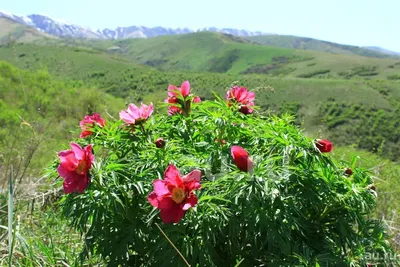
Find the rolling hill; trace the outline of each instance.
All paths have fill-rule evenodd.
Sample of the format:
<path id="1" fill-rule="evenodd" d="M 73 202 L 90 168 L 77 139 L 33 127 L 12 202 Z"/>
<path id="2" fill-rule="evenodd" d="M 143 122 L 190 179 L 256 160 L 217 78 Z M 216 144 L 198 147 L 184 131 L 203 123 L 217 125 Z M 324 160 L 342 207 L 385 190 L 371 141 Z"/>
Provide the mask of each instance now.
<path id="1" fill-rule="evenodd" d="M 23 25 L 12 20 L 7 18 L 0 17 L 0 45 L 9 43 L 14 41 L 17 42 L 27 42 L 42 41 L 45 39 L 57 39 L 55 37 L 43 32 L 41 32 L 31 27 Z"/>
<path id="2" fill-rule="evenodd" d="M 246 37 L 250 40 L 264 45 L 279 47 L 298 49 L 302 50 L 306 50 L 336 54 L 355 55 L 370 57 L 385 58 L 397 55 L 393 53 L 388 53 L 388 51 L 383 49 L 375 49 L 368 47 L 361 47 L 341 44 L 315 39 L 311 38 L 294 36 L 288 35 L 261 35 L 259 36 L 254 36 Z"/>
<path id="3" fill-rule="evenodd" d="M 71 39 L 51 40 L 41 44 L 18 44 L 0 47 L 0 58 L 26 70 L 45 70 L 57 78 L 74 84 L 98 87 L 102 92 L 106 92 L 130 102 L 158 102 L 163 101 L 168 84 L 178 84 L 188 79 L 197 93 L 204 99 L 213 99 L 212 90 L 222 96 L 227 86 L 235 81 L 257 92 L 257 102 L 264 112 L 269 109 L 276 113 L 287 112 L 297 115 L 297 123 L 303 126 L 308 134 L 317 135 L 321 132 L 339 144 L 353 144 L 374 152 L 385 142 L 386 155 L 395 160 L 400 154 L 400 141 L 394 127 L 400 117 L 398 105 L 400 98 L 400 62 L 395 59 L 386 59 L 372 58 L 354 55 L 335 55 L 327 53 L 264 46 L 230 35 L 203 32 L 187 35 L 158 37 L 150 39 L 92 41 Z M 371 123 L 380 127 L 365 127 Z M 273 94 L 269 85 L 276 89 Z"/>
<path id="4" fill-rule="evenodd" d="M 395 79 L 400 72 L 400 59 L 368 57 L 352 54 L 334 54 L 295 49 L 273 47 L 257 44 L 246 39 L 224 34 L 207 32 L 202 32 L 186 35 L 157 37 L 149 39 L 139 39 L 119 40 L 112 42 L 113 46 L 119 48 L 113 52 L 132 61 L 154 67 L 164 71 L 212 72 L 236 74 L 264 74 L 277 77 L 292 77 L 307 78 L 314 77 L 337 78 L 360 78 L 364 77 L 384 79 L 391 77 Z M 96 42 L 100 48 L 102 42 Z"/>

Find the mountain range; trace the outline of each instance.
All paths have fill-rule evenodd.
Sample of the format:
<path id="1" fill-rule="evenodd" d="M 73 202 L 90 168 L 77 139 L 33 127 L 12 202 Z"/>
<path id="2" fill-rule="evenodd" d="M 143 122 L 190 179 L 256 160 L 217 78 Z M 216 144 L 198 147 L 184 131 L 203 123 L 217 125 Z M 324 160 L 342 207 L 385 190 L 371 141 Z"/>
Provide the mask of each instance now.
<path id="1" fill-rule="evenodd" d="M 115 39 L 138 38 L 149 38 L 158 36 L 184 34 L 202 31 L 208 31 L 217 32 L 246 37 L 260 35 L 264 35 L 267 34 L 259 31 L 254 32 L 250 31 L 227 28 L 220 29 L 213 27 L 209 27 L 196 30 L 185 28 L 177 28 L 175 29 L 163 27 L 148 27 L 140 26 L 118 27 L 114 29 L 110 29 L 108 28 L 95 31 L 88 28 L 72 24 L 62 20 L 56 19 L 46 15 L 34 14 L 26 16 L 21 16 L 0 10 L 0 17 L 8 18 L 27 26 L 33 27 L 39 30 L 55 36 L 64 37 L 98 39 Z"/>
<path id="2" fill-rule="evenodd" d="M 381 57 L 378 55 L 385 56 L 400 56 L 400 53 L 388 50 L 380 47 L 372 46 L 361 47 L 338 44 L 315 39 L 295 36 L 271 34 L 259 31 L 251 31 L 228 28 L 224 28 L 208 27 L 195 30 L 184 28 L 150 27 L 138 26 L 118 27 L 114 29 L 100 29 L 96 31 L 89 28 L 77 25 L 58 19 L 53 18 L 47 15 L 33 14 L 26 16 L 21 16 L 0 10 L 0 18 L 6 18 L 25 26 L 33 28 L 43 33 L 58 37 L 107 40 L 114 40 L 136 38 L 150 38 L 160 36 L 179 35 L 206 31 L 227 34 L 242 37 L 264 45 L 315 51 L 334 53 L 349 53 L 354 53 L 355 50 L 363 50 L 354 54 L 360 54 L 366 56 Z M 365 51 L 371 51 L 366 53 Z"/>

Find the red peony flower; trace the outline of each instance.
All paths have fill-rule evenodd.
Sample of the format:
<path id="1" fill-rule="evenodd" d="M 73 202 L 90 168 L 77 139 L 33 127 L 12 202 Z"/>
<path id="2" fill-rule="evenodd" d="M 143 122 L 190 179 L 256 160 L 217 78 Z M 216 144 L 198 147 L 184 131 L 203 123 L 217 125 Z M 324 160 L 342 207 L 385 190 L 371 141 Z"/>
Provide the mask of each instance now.
<path id="1" fill-rule="evenodd" d="M 168 115 L 171 116 L 177 114 L 181 114 L 182 112 L 182 110 L 178 107 L 174 106 L 170 106 L 169 108 L 168 106 Z"/>
<path id="2" fill-rule="evenodd" d="M 122 120 L 128 124 L 132 125 L 139 124 L 145 121 L 150 117 L 153 112 L 154 108 L 152 103 L 148 106 L 142 103 L 140 108 L 133 104 L 129 105 L 126 111 L 120 111 L 119 115 Z"/>
<path id="3" fill-rule="evenodd" d="M 97 113 L 92 114 L 94 115 L 86 115 L 83 120 L 80 121 L 80 126 L 82 131 L 80 135 L 80 138 L 84 138 L 92 134 L 93 132 L 94 125 L 96 124 L 101 127 L 104 127 L 106 123 L 106 121 Z"/>
<path id="4" fill-rule="evenodd" d="M 317 141 L 316 145 L 320 152 L 323 153 L 331 152 L 333 148 L 333 144 L 328 140 L 322 139 L 318 139 L 315 141 Z"/>
<path id="5" fill-rule="evenodd" d="M 233 101 L 237 103 L 241 106 L 239 106 L 239 111 L 245 114 L 249 114 L 253 113 L 253 109 L 249 108 L 253 106 L 254 106 L 255 94 L 254 92 L 249 92 L 247 88 L 245 87 L 241 87 L 235 86 L 231 88 L 233 89 L 227 91 L 226 98 L 228 100 L 228 104 L 231 105 Z"/>
<path id="6" fill-rule="evenodd" d="M 250 172 L 253 170 L 254 166 L 254 165 L 248 154 L 246 150 L 239 146 L 232 146 L 231 150 L 231 154 L 233 158 L 235 164 L 238 168 L 240 170 L 246 172 Z"/>
<path id="7" fill-rule="evenodd" d="M 89 171 L 91 167 L 94 160 L 94 156 L 92 152 L 92 145 L 88 145 L 83 150 L 78 144 L 70 142 L 71 150 L 67 150 L 59 152 L 58 155 L 60 159 L 60 164 L 57 169 L 58 175 L 64 178 L 63 186 L 65 194 L 76 192 L 82 193 L 87 187 L 90 181 L 89 175 Z"/>
<path id="8" fill-rule="evenodd" d="M 154 142 L 157 148 L 162 148 L 164 147 L 166 143 L 163 138 L 158 138 L 158 140 L 157 138 L 155 142 Z"/>
<path id="9" fill-rule="evenodd" d="M 168 90 L 168 98 L 164 101 L 167 103 L 173 104 L 177 104 L 179 106 L 173 105 L 168 108 L 168 114 L 169 116 L 177 114 L 181 114 L 188 115 L 190 110 L 191 105 L 192 101 L 194 103 L 200 103 L 201 101 L 200 97 L 191 95 L 190 92 L 190 84 L 188 81 L 184 81 L 181 86 L 182 87 L 178 87 L 174 85 L 169 85 Z"/>
<path id="10" fill-rule="evenodd" d="M 197 198 L 193 191 L 200 189 L 201 171 L 197 170 L 194 170 L 187 175 L 182 177 L 178 169 L 173 165 L 169 165 L 164 174 L 164 180 L 157 179 L 153 183 L 154 191 L 149 194 L 148 199 L 151 205 L 161 210 L 160 215 L 163 223 L 178 223 L 182 218 L 187 210 L 197 204 Z"/>

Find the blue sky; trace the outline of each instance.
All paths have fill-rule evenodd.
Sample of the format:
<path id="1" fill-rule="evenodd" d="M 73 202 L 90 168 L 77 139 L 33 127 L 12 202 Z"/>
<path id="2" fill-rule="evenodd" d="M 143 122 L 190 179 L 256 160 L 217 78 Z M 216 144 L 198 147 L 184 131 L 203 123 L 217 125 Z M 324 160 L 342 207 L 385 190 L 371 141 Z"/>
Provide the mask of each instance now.
<path id="1" fill-rule="evenodd" d="M 45 14 L 96 30 L 100 28 L 113 28 L 121 26 L 141 25 L 145 26 L 186 27 L 194 29 L 212 26 L 257 30 L 270 33 L 287 34 L 309 37 L 346 44 L 379 46 L 392 50 L 400 52 L 400 0 L 382 0 L 378 1 L 366 0 L 263 0 L 204 0 L 200 1 L 180 0 L 117 0 L 108 1 L 96 0 L 3 0 L 0 4 L 0 10 L 6 11 L 20 15 L 35 13 Z"/>

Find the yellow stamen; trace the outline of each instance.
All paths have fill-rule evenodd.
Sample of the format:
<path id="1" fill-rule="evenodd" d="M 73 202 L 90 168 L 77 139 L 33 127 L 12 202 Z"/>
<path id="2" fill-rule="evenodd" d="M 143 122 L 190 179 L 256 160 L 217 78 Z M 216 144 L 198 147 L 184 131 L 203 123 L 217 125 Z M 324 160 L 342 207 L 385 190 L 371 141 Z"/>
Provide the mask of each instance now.
<path id="1" fill-rule="evenodd" d="M 82 161 L 79 161 L 76 171 L 79 174 L 83 174 L 83 173 L 86 169 L 86 162 L 84 160 L 80 160 Z"/>
<path id="2" fill-rule="evenodd" d="M 172 200 L 176 203 L 178 204 L 182 202 L 185 198 L 185 192 L 183 188 L 175 187 L 174 189 L 173 187 L 172 194 Z"/>

